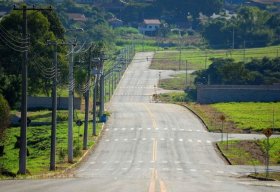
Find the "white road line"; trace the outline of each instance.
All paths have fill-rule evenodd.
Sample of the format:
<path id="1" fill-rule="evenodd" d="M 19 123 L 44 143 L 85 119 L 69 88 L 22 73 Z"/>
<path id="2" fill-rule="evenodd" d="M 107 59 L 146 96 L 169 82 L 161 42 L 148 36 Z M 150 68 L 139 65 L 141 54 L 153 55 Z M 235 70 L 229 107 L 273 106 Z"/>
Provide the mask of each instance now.
<path id="1" fill-rule="evenodd" d="M 171 138 L 168 140 L 173 141 L 174 141 L 174 138 Z"/>
<path id="2" fill-rule="evenodd" d="M 122 128 L 122 131 L 125 131 L 126 129 L 127 128 Z"/>
<path id="3" fill-rule="evenodd" d="M 130 130 L 134 130 L 134 128 L 130 128 Z"/>
<path id="4" fill-rule="evenodd" d="M 114 128 L 114 131 L 117 131 L 118 129 L 119 128 Z"/>
<path id="5" fill-rule="evenodd" d="M 179 139 L 180 142 L 183 142 L 183 139 Z"/>
<path id="6" fill-rule="evenodd" d="M 124 142 L 127 142 L 128 140 L 129 139 L 124 139 Z"/>
<path id="7" fill-rule="evenodd" d="M 217 173 L 222 174 L 224 174 L 224 171 L 217 171 Z"/>
<path id="8" fill-rule="evenodd" d="M 116 140 L 116 142 L 120 140 L 118 139 L 114 139 L 115 142 Z"/>
<path id="9" fill-rule="evenodd" d="M 201 140 L 197 140 L 198 144 L 199 143 L 203 142 Z"/>
<path id="10" fill-rule="evenodd" d="M 111 140 L 107 139 L 106 142 L 109 142 Z"/>
<path id="11" fill-rule="evenodd" d="M 166 139 L 164 138 L 159 139 L 162 141 L 163 141 Z"/>
<path id="12" fill-rule="evenodd" d="M 181 168 L 177 168 L 177 171 L 183 171 L 183 169 Z"/>
<path id="13" fill-rule="evenodd" d="M 205 141 L 210 144 L 212 142 L 209 140 Z"/>
<path id="14" fill-rule="evenodd" d="M 180 131 L 185 131 L 185 129 L 180 129 Z"/>
<path id="15" fill-rule="evenodd" d="M 190 169 L 191 172 L 196 172 L 198 170 L 194 169 Z"/>
<path id="16" fill-rule="evenodd" d="M 188 142 L 193 142 L 192 139 L 188 139 Z"/>
<path id="17" fill-rule="evenodd" d="M 148 140 L 146 138 L 142 138 L 143 142 L 144 141 Z"/>

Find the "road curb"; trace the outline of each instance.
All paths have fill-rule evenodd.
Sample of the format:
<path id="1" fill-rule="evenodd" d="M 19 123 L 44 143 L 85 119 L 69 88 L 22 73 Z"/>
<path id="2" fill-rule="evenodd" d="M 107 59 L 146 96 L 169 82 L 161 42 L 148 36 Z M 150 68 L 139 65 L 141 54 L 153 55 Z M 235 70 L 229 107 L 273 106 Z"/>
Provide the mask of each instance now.
<path id="1" fill-rule="evenodd" d="M 207 125 L 203 119 L 193 110 L 189 107 L 180 103 L 179 104 L 179 105 L 187 109 L 191 112 L 200 120 L 207 131 L 209 132 L 208 126 Z"/>
<path id="2" fill-rule="evenodd" d="M 229 165 L 232 165 L 231 161 L 227 158 L 227 156 L 223 153 L 221 149 L 217 143 L 215 143 L 216 148 L 217 148 L 221 155 L 226 161 Z"/>

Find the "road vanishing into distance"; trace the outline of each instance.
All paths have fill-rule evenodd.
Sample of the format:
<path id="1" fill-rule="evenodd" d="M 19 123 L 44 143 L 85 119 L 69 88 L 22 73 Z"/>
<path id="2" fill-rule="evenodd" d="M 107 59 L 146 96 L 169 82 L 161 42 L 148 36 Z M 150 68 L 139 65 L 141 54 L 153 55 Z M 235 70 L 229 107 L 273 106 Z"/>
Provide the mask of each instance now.
<path id="1" fill-rule="evenodd" d="M 264 167 L 240 166 L 231 166 L 226 163 L 216 150 L 213 143 L 221 139 L 221 135 L 216 133 L 209 133 L 199 119 L 186 108 L 171 104 L 155 103 L 152 99 L 152 95 L 156 93 L 155 87 L 159 78 L 159 71 L 148 69 L 154 53 L 137 53 L 134 59 L 121 80 L 108 108 L 111 113 L 109 120 L 104 128 L 102 138 L 94 151 L 80 167 L 74 171 L 74 176 L 69 178 L 38 180 L 16 180 L 0 181 L 0 192 L 7 192 L 205 192 L 233 191 L 248 192 L 269 192 L 280 191 L 280 183 L 259 181 L 240 176 L 259 171 L 263 171 Z M 251 138 L 260 136 L 230 135 L 230 138 Z M 161 71 L 161 76 L 164 77 L 171 73 L 170 71 Z M 277 171 L 280 167 L 274 167 Z"/>

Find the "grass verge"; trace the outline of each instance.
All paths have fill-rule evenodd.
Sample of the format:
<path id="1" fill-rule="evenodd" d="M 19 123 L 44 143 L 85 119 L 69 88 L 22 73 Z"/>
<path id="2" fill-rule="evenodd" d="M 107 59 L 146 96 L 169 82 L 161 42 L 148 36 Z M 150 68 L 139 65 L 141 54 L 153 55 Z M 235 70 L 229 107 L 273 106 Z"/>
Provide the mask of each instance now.
<path id="1" fill-rule="evenodd" d="M 238 140 L 234 140 L 232 141 L 228 141 L 218 142 L 217 144 L 221 152 L 232 165 L 250 165 L 255 166 L 260 165 L 265 166 L 266 158 L 266 153 L 265 146 L 266 140 L 248 140 L 242 141 Z M 280 164 L 280 139 L 278 138 L 272 138 L 270 139 L 271 149 L 269 150 L 270 158 L 270 165 L 274 165 L 279 166 Z M 280 173 L 276 172 L 272 172 L 270 173 L 269 174 L 269 178 L 272 179 L 280 180 Z M 265 174 L 263 173 L 258 173 L 256 168 L 255 173 L 251 175 L 254 177 L 261 178 L 265 178 Z"/>
<path id="2" fill-rule="evenodd" d="M 31 176 L 40 175 L 50 173 L 54 173 L 49 171 L 50 153 L 50 141 L 51 127 L 50 125 L 34 126 L 28 126 L 27 135 L 27 145 L 29 154 L 27 158 L 27 169 Z M 7 128 L 4 155 L 0 159 L 0 168 L 6 170 L 11 173 L 16 174 L 18 170 L 18 158 L 19 150 L 17 144 L 17 138 L 20 134 L 20 127 L 12 127 L 8 129 Z M 67 111 L 59 111 L 58 114 L 57 135 L 56 158 L 56 168 L 57 172 L 64 170 L 68 167 L 73 165 L 67 162 L 67 137 L 68 127 L 67 120 L 68 118 Z M 74 157 L 74 163 L 76 163 L 79 159 L 87 150 L 82 150 L 83 130 L 83 126 L 79 127 L 74 124 L 73 130 L 74 150 L 73 149 Z M 36 112 L 29 112 L 28 115 L 32 120 L 32 122 L 50 122 L 51 118 L 51 111 L 38 111 Z M 88 145 L 88 149 L 96 143 L 97 137 L 91 135 L 91 131 L 89 128 Z M 77 111 L 75 119 L 83 119 L 83 113 Z M 101 124 L 97 124 L 97 134 L 101 133 Z M 0 175 L 0 179 L 6 176 Z"/>

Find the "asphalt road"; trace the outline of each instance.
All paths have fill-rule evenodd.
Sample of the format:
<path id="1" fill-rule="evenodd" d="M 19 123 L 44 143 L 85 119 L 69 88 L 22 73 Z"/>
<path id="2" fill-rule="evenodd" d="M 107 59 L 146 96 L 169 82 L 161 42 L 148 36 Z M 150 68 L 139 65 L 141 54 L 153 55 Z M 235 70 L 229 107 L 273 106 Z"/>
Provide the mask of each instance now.
<path id="1" fill-rule="evenodd" d="M 159 71 L 147 69 L 154 53 L 138 53 L 121 80 L 109 107 L 112 113 L 106 126 L 101 140 L 96 149 L 88 159 L 75 173 L 74 177 L 66 179 L 0 181 L 0 191 L 17 192 L 78 192 L 193 192 L 215 192 L 219 191 L 266 192 L 280 191 L 280 182 L 263 182 L 239 177 L 255 170 L 261 171 L 264 167 L 238 166 L 228 166 L 216 151 L 213 142 L 220 139 L 222 135 L 208 133 L 200 120 L 185 108 L 170 104 L 155 103 L 150 96 L 159 91 L 156 87 L 159 77 Z M 230 138 L 251 137 L 251 136 L 230 135 Z M 170 72 L 161 71 L 161 77 L 167 76 Z"/>

